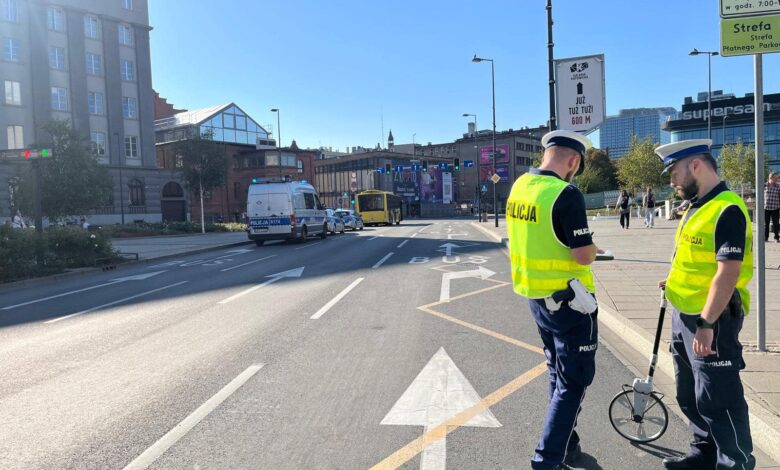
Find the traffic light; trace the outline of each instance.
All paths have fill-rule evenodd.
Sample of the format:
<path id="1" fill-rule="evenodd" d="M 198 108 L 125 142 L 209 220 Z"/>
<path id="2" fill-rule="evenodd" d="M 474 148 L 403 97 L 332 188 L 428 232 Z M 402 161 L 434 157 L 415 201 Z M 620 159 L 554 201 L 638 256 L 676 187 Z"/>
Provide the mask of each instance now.
<path id="1" fill-rule="evenodd" d="M 455 158 L 454 161 L 454 170 L 457 171 L 460 169 L 460 163 L 459 158 Z"/>
<path id="2" fill-rule="evenodd" d="M 385 166 L 385 173 L 388 175 L 390 175 L 392 171 L 391 168 L 391 163 L 386 163 Z"/>
<path id="3" fill-rule="evenodd" d="M 427 172 L 428 170 L 428 163 L 427 161 L 423 161 L 422 164 L 422 172 Z"/>
<path id="4" fill-rule="evenodd" d="M 351 205 L 355 205 L 355 195 L 356 194 L 352 193 L 350 195 L 350 201 Z"/>
<path id="5" fill-rule="evenodd" d="M 25 159 L 30 159 L 32 155 L 32 153 L 30 149 L 26 149 L 25 151 L 24 149 L 23 155 Z"/>

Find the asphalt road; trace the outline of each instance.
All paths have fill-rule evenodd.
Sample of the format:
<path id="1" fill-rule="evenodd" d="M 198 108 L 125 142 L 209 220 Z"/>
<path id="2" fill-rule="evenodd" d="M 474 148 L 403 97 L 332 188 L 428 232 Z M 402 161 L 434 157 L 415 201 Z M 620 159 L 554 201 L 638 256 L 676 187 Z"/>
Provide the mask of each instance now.
<path id="1" fill-rule="evenodd" d="M 546 371 L 535 326 L 525 305 L 511 290 L 508 259 L 499 245 L 464 221 L 406 221 L 399 226 L 372 228 L 300 244 L 277 243 L 205 253 L 1 292 L 0 307 L 0 468 L 267 468 L 271 469 L 448 468 L 454 469 L 527 468 L 542 426 L 547 399 Z M 586 455 L 580 465 L 590 469 L 661 469 L 660 457 L 685 451 L 689 437 L 685 425 L 671 412 L 668 432 L 652 445 L 632 446 L 611 429 L 606 411 L 610 400 L 634 376 L 603 346 L 597 354 L 597 376 L 584 401 L 578 428 Z"/>

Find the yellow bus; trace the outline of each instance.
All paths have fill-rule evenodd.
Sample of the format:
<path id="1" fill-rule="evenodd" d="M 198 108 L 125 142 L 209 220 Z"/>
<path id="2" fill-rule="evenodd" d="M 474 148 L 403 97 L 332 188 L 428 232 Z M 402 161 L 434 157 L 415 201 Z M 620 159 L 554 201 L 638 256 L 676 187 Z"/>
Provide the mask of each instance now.
<path id="1" fill-rule="evenodd" d="M 399 224 L 403 219 L 401 207 L 401 198 L 389 192 L 374 190 L 367 190 L 358 194 L 356 198 L 356 212 L 362 217 L 364 224 L 368 225 L 385 224 Z"/>

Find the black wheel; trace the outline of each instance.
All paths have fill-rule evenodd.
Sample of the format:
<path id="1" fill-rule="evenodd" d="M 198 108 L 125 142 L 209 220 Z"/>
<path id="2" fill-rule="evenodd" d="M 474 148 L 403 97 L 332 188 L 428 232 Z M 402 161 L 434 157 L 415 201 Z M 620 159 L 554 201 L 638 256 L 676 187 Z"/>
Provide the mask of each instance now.
<path id="1" fill-rule="evenodd" d="M 301 229 L 301 233 L 300 236 L 298 240 L 299 243 L 305 243 L 308 236 L 307 228 L 305 226 Z"/>
<path id="2" fill-rule="evenodd" d="M 666 431 L 668 424 L 668 411 L 659 397 L 654 392 L 644 396 L 646 400 L 643 411 L 639 413 L 634 408 L 634 399 L 635 393 L 632 388 L 619 393 L 614 397 L 609 406 L 609 416 L 611 424 L 617 433 L 632 442 L 643 443 L 651 442 L 661 437 Z"/>
<path id="3" fill-rule="evenodd" d="M 255 240 L 256 247 L 257 246 L 263 246 L 265 240 Z"/>

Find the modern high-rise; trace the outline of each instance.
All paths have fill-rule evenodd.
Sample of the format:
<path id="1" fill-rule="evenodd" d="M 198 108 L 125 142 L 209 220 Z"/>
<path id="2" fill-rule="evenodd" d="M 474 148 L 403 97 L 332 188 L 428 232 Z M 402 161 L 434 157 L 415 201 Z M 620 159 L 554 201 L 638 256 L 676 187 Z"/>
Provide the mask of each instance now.
<path id="1" fill-rule="evenodd" d="M 86 138 L 90 140 L 101 164 L 106 165 L 115 189 L 109 206 L 95 208 L 89 216 L 92 223 L 132 222 L 136 220 L 157 221 L 162 219 L 161 200 L 165 192 L 174 193 L 180 182 L 173 172 L 157 168 L 156 162 L 148 12 L 147 0 L 58 0 L 54 2 L 35 0 L 0 0 L 0 67 L 0 80 L 5 92 L 0 108 L 0 150 L 25 148 L 48 141 L 44 126 L 53 119 L 66 120 Z M 14 205 L 10 191 L 3 188 L 13 176 L 15 166 L 0 163 L 0 219 L 9 215 Z"/>
<path id="2" fill-rule="evenodd" d="M 676 110 L 670 107 L 660 108 L 637 108 L 620 110 L 618 116 L 608 116 L 600 130 L 600 147 L 605 150 L 612 159 L 620 158 L 627 153 L 633 136 L 640 140 L 650 138 L 653 142 L 663 144 L 671 142 L 671 133 L 662 129 L 663 124 L 669 116 L 675 114 Z"/>

